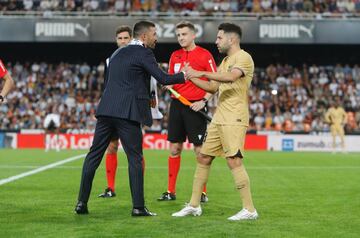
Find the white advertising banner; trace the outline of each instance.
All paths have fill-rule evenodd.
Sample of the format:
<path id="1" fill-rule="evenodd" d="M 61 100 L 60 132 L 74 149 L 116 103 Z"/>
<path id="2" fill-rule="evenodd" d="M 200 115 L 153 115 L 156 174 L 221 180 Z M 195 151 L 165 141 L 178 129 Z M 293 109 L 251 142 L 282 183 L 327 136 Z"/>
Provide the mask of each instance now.
<path id="1" fill-rule="evenodd" d="M 326 135 L 268 135 L 268 150 L 281 151 L 329 151 L 327 152 L 333 151 L 333 139 L 330 134 Z M 345 150 L 349 152 L 360 152 L 360 136 L 345 136 Z M 337 150 L 341 150 L 341 145 L 339 136 L 336 140 L 336 146 Z"/>

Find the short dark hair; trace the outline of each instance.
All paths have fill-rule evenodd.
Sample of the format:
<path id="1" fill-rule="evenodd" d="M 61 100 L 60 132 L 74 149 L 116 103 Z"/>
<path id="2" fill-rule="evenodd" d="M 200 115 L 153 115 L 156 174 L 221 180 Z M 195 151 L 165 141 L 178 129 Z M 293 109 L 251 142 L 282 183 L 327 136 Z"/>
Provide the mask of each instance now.
<path id="1" fill-rule="evenodd" d="M 133 29 L 134 37 L 134 38 L 138 37 L 142 34 L 149 30 L 152 27 L 156 27 L 154 23 L 150 21 L 141 21 L 137 22 L 134 26 L 134 31 Z"/>
<path id="2" fill-rule="evenodd" d="M 219 31 L 222 30 L 226 33 L 234 33 L 238 35 L 240 40 L 242 36 L 242 31 L 240 27 L 240 26 L 237 25 L 232 23 L 223 23 L 219 25 L 218 29 Z"/>
<path id="3" fill-rule="evenodd" d="M 194 32 L 196 31 L 195 28 L 194 24 L 190 23 L 192 22 L 186 21 L 182 21 L 180 22 L 176 25 L 176 29 L 178 29 L 182 28 L 187 27 Z"/>
<path id="4" fill-rule="evenodd" d="M 120 33 L 124 32 L 128 32 L 131 38 L 132 36 L 132 28 L 131 30 L 130 26 L 126 25 L 122 25 L 118 27 L 116 31 L 116 36 Z"/>

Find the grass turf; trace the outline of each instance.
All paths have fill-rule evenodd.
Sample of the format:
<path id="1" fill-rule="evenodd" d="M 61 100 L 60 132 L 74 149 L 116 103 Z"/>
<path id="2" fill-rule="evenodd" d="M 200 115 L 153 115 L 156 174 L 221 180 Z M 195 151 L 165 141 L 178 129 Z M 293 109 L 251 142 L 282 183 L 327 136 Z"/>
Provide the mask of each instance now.
<path id="1" fill-rule="evenodd" d="M 209 202 L 203 206 L 203 215 L 198 217 L 172 218 L 171 213 L 180 210 L 184 203 L 190 199 L 195 162 L 193 152 L 187 151 L 183 153 L 177 188 L 177 201 L 161 202 L 155 201 L 167 188 L 167 151 L 145 151 L 146 162 L 145 183 L 145 195 L 148 209 L 157 213 L 157 217 L 134 218 L 130 217 L 131 201 L 127 173 L 127 161 L 123 154 L 119 153 L 118 171 L 116 185 L 117 197 L 112 199 L 96 198 L 106 186 L 104 163 L 97 170 L 89 203 L 90 214 L 86 216 L 78 216 L 73 213 L 79 187 L 82 159 L 59 166 L 0 186 L 0 237 L 360 237 L 360 154 L 301 153 L 267 152 L 250 152 L 246 154 L 245 164 L 250 177 L 254 202 L 260 216 L 257 221 L 231 222 L 225 219 L 241 209 L 240 197 L 234 186 L 231 174 L 224 159 L 218 158 L 213 163 L 208 184 Z M 0 180 L 35 168 L 87 152 L 81 151 L 44 152 L 40 150 L 10 150 L 2 149 L 0 153 Z"/>

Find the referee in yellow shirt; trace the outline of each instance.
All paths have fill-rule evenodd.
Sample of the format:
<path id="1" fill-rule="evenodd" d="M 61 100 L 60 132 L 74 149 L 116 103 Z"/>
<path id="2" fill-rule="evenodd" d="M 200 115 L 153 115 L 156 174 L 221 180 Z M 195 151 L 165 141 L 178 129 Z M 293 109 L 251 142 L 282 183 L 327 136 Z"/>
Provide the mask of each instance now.
<path id="1" fill-rule="evenodd" d="M 248 98 L 249 88 L 253 77 L 254 65 L 251 55 L 244 50 L 240 48 L 240 40 L 242 33 L 240 26 L 230 23 L 222 23 L 218 28 L 216 43 L 220 53 L 225 53 L 227 56 L 223 59 L 218 72 L 211 72 L 197 71 L 188 66 L 185 67 L 186 77 L 192 81 L 195 85 L 211 93 L 219 92 L 219 99 L 217 108 L 211 123 L 208 127 L 203 146 L 197 159 L 198 163 L 194 177 L 192 196 L 189 204 L 184 208 L 178 212 L 172 214 L 172 216 L 179 217 L 190 215 L 198 216 L 202 214 L 200 200 L 202 189 L 208 178 L 211 164 L 215 157 L 221 157 L 225 158 L 234 178 L 236 188 L 239 191 L 242 203 L 242 210 L 227 219 L 234 221 L 258 219 L 258 214 L 253 204 L 250 189 L 250 181 L 247 172 L 243 163 L 245 138 L 246 133 L 249 122 L 249 111 Z M 201 77 L 207 77 L 210 81 L 199 80 Z"/>
<path id="2" fill-rule="evenodd" d="M 333 104 L 327 111 L 325 115 L 325 121 L 330 124 L 330 129 L 333 140 L 333 152 L 336 152 L 336 138 L 337 134 L 339 136 L 341 140 L 341 144 L 343 152 L 345 152 L 344 127 L 347 121 L 347 115 L 345 111 L 339 104 L 339 99 L 337 99 Z"/>

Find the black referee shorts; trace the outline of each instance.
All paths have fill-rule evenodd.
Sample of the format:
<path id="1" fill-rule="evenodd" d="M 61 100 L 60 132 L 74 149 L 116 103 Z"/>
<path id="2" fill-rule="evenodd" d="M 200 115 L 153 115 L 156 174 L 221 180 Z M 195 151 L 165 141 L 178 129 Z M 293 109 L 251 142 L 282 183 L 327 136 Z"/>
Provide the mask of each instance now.
<path id="1" fill-rule="evenodd" d="M 185 142 L 187 137 L 190 143 L 192 143 L 196 146 L 202 145 L 204 136 L 207 128 L 207 122 L 205 118 L 199 113 L 194 111 L 188 106 L 184 105 L 176 99 L 172 99 L 170 106 L 169 118 L 168 129 L 168 141 L 174 143 L 178 143 Z"/>

